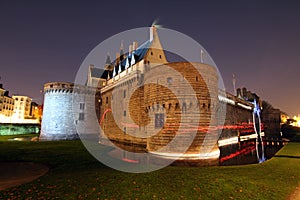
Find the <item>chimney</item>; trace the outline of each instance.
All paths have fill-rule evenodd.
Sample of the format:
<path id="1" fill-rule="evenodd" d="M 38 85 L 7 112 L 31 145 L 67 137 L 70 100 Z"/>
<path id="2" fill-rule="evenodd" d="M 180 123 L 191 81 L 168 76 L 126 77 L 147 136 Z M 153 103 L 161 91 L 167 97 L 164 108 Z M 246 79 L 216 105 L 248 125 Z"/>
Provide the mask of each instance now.
<path id="1" fill-rule="evenodd" d="M 245 99 L 247 96 L 247 90 L 244 86 L 242 89 L 242 95 Z"/>
<path id="2" fill-rule="evenodd" d="M 242 97 L 241 90 L 239 87 L 236 91 L 237 92 L 236 96 L 238 97 L 238 96 Z"/>
<path id="3" fill-rule="evenodd" d="M 118 51 L 116 54 L 116 60 L 115 64 L 118 65 L 120 60 L 120 53 Z"/>
<path id="4" fill-rule="evenodd" d="M 138 47 L 138 43 L 139 42 L 135 41 L 133 43 L 133 51 L 135 51 Z"/>
<path id="5" fill-rule="evenodd" d="M 156 28 L 157 27 L 153 26 L 151 27 L 150 28 L 150 41 L 152 41 L 156 35 L 157 34 L 156 29 Z"/>

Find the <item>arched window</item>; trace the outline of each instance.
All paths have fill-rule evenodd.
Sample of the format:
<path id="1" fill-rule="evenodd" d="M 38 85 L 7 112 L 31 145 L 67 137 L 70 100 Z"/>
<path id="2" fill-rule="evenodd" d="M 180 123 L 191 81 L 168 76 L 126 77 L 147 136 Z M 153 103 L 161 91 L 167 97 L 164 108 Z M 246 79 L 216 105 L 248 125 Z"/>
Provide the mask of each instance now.
<path id="1" fill-rule="evenodd" d="M 185 113 L 186 113 L 186 104 L 187 103 L 183 102 L 182 107 L 182 112 Z"/>

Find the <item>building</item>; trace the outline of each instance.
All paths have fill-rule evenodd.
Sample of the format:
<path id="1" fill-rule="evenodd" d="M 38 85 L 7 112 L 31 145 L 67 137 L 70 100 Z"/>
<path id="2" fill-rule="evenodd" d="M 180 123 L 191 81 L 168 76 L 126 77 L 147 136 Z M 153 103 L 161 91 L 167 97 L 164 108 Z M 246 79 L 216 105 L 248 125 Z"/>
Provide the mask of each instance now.
<path id="1" fill-rule="evenodd" d="M 168 159 L 176 158 L 178 164 L 213 165 L 218 164 L 220 153 L 218 144 L 219 138 L 225 139 L 236 137 L 238 142 L 243 135 L 253 135 L 261 140 L 260 111 L 261 107 L 259 97 L 246 89 L 238 90 L 237 97 L 218 89 L 218 75 L 215 68 L 205 63 L 176 62 L 168 63 L 155 27 L 150 27 L 150 39 L 140 46 L 134 41 L 125 55 L 122 48 L 113 63 L 106 63 L 105 70 L 101 78 L 107 81 L 101 88 L 101 117 L 100 124 L 105 135 L 100 136 L 100 143 L 106 144 L 107 137 L 113 144 L 132 152 L 139 147 L 139 151 L 151 153 L 161 158 Z M 192 90 L 187 89 L 189 84 Z M 184 154 L 177 158 L 183 151 Z M 175 144 L 173 138 L 177 138 Z M 189 143 L 188 147 L 184 146 Z"/>
<path id="2" fill-rule="evenodd" d="M 283 121 L 287 121 L 287 115 L 284 113 L 279 109 L 274 108 L 271 104 L 265 101 L 262 102 L 263 107 L 262 112 L 262 121 L 265 131 L 265 133 L 266 137 L 271 138 L 280 138 L 281 136 L 281 125 L 285 122 Z"/>
<path id="3" fill-rule="evenodd" d="M 31 103 L 30 116 L 33 118 L 31 119 L 35 119 L 39 120 L 40 123 L 42 119 L 43 109 L 43 105 L 39 105 L 35 102 L 33 102 Z"/>
<path id="4" fill-rule="evenodd" d="M 14 100 L 13 98 L 9 96 L 9 91 L 8 91 L 4 89 L 2 84 L 0 84 L 0 123 L 11 123 L 12 121 L 12 117 L 14 110 Z"/>
<path id="5" fill-rule="evenodd" d="M 245 88 L 239 89 L 236 97 L 224 91 L 220 91 L 218 87 L 218 74 L 214 66 L 201 62 L 168 62 L 155 26 L 150 28 L 150 39 L 139 46 L 137 42 L 133 42 L 129 47 L 128 53 L 124 53 L 122 45 L 113 62 L 108 55 L 103 71 L 90 64 L 85 86 L 75 85 L 71 83 L 59 82 L 48 83 L 44 85 L 44 110 L 40 140 L 52 140 L 75 139 L 82 135 L 87 136 L 91 133 L 97 133 L 99 142 L 103 144 L 112 144 L 132 152 L 147 152 L 162 159 L 177 159 L 177 164 L 218 165 L 220 153 L 219 146 L 219 136 L 224 143 L 229 139 L 236 137 L 237 143 L 242 136 L 253 135 L 261 141 L 261 134 L 263 130 L 261 126 L 261 102 L 256 94 L 252 93 Z M 99 123 L 103 131 L 97 130 Z"/>
<path id="6" fill-rule="evenodd" d="M 12 123 L 30 123 L 32 118 L 30 114 L 31 110 L 31 103 L 32 99 L 30 97 L 26 96 L 13 95 L 12 97 L 14 100 L 15 101 L 13 114 L 12 119 Z M 31 121 L 33 122 L 31 123 L 37 123 L 35 122 Z"/>

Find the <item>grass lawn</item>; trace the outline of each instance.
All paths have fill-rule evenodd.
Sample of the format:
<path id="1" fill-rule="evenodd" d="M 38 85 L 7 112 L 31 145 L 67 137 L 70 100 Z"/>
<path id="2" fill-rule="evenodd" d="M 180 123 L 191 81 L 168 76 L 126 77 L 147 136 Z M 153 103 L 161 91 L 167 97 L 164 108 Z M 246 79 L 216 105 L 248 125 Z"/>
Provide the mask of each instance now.
<path id="1" fill-rule="evenodd" d="M 120 172 L 109 168 L 103 165 L 93 158 L 85 149 L 80 141 L 67 141 L 51 142 L 7 141 L 8 136 L 0 137 L 0 161 L 29 161 L 47 164 L 51 168 L 47 174 L 32 182 L 16 187 L 5 190 L 0 192 L 0 199 L 211 199 L 285 199 L 300 183 L 300 134 L 294 140 L 281 149 L 273 158 L 261 164 L 257 164 L 241 166 L 191 167 L 182 167 L 170 166 L 154 172 L 141 174 L 135 174 Z"/>

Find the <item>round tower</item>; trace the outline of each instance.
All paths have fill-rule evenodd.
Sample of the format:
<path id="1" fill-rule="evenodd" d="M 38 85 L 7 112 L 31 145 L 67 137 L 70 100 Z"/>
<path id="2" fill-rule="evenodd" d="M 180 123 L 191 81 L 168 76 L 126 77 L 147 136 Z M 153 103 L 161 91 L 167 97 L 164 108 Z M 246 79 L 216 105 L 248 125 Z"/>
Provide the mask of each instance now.
<path id="1" fill-rule="evenodd" d="M 66 82 L 51 82 L 44 85 L 44 103 L 43 116 L 41 128 L 40 140 L 66 140 L 77 139 L 78 135 L 76 129 L 73 110 L 73 90 L 74 84 Z"/>

